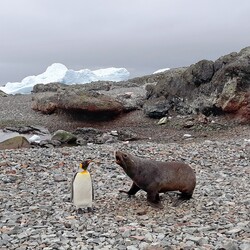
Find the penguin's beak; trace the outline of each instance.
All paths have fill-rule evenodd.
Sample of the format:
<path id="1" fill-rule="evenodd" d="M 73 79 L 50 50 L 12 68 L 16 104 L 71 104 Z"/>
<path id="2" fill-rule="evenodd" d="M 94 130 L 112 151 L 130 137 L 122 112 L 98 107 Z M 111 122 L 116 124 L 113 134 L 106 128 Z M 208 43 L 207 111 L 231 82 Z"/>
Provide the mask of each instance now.
<path id="1" fill-rule="evenodd" d="M 92 160 L 88 160 L 88 164 L 92 163 L 90 162 L 95 162 L 95 161 L 91 159 Z"/>

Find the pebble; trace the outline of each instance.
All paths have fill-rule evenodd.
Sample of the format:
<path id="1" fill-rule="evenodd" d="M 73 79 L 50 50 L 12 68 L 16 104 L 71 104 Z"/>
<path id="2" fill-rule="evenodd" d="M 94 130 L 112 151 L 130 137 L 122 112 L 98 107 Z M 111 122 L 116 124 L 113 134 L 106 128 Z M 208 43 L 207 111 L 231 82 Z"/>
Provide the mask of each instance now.
<path id="1" fill-rule="evenodd" d="M 249 177 L 250 169 L 248 150 L 249 142 L 240 138 L 236 140 L 207 141 L 201 142 L 188 141 L 180 144 L 176 143 L 162 144 L 150 142 L 137 142 L 97 145 L 91 144 L 83 146 L 58 148 L 36 148 L 0 151 L 0 184 L 1 196 L 0 211 L 1 215 L 0 226 L 0 241 L 1 249 L 108 249 L 132 250 L 155 249 L 216 249 L 223 248 L 227 250 L 245 250 L 250 249 L 250 217 L 249 213 L 250 197 L 249 193 L 250 183 Z M 149 206 L 146 201 L 146 193 L 142 191 L 130 198 L 124 194 L 119 194 L 118 189 L 128 190 L 131 185 L 131 181 L 114 161 L 114 153 L 116 149 L 125 150 L 137 155 L 162 160 L 181 160 L 189 164 L 195 170 L 197 177 L 197 184 L 193 198 L 177 207 L 173 207 L 173 202 L 177 197 L 176 193 L 160 194 L 165 209 L 157 210 Z M 71 182 L 73 175 L 83 158 L 94 158 L 98 160 L 99 165 L 91 164 L 89 170 L 92 177 L 95 192 L 94 213 L 77 214 L 73 204 L 69 202 Z"/>

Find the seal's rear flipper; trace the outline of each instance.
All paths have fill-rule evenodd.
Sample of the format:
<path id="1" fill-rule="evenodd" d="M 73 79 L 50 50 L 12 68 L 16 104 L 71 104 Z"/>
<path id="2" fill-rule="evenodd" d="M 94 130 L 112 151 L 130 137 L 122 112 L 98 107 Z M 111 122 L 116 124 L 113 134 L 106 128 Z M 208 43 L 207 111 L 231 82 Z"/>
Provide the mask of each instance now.
<path id="1" fill-rule="evenodd" d="M 154 191 L 148 191 L 147 194 L 147 200 L 150 206 L 151 206 L 158 209 L 163 209 L 163 206 L 160 200 L 159 193 L 158 193 L 153 190 Z"/>
<path id="2" fill-rule="evenodd" d="M 181 193 L 179 198 L 173 202 L 173 206 L 176 207 L 183 203 L 183 202 L 192 198 L 192 194 L 182 193 Z"/>

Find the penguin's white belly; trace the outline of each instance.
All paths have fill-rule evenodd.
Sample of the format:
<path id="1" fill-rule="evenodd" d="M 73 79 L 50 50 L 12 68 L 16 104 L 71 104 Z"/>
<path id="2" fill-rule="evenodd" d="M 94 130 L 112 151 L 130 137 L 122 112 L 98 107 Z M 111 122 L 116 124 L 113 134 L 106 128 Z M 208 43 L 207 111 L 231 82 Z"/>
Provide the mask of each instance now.
<path id="1" fill-rule="evenodd" d="M 75 177 L 73 184 L 73 202 L 77 209 L 80 208 L 92 207 L 92 184 L 90 175 L 88 174 L 77 173 L 77 174 Z"/>

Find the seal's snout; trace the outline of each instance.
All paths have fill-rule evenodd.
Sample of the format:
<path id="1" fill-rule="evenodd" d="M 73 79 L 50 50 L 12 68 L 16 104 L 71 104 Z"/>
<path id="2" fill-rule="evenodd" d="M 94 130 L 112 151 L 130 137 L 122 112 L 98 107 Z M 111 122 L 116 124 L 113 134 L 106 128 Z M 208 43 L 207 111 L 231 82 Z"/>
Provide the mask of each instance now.
<path id="1" fill-rule="evenodd" d="M 119 165 L 123 164 L 122 163 L 122 153 L 120 151 L 116 151 L 115 154 L 115 162 Z"/>
<path id="2" fill-rule="evenodd" d="M 115 157 L 116 163 L 120 165 L 121 163 L 121 157 L 118 150 L 117 152 L 116 150 L 115 155 Z"/>

